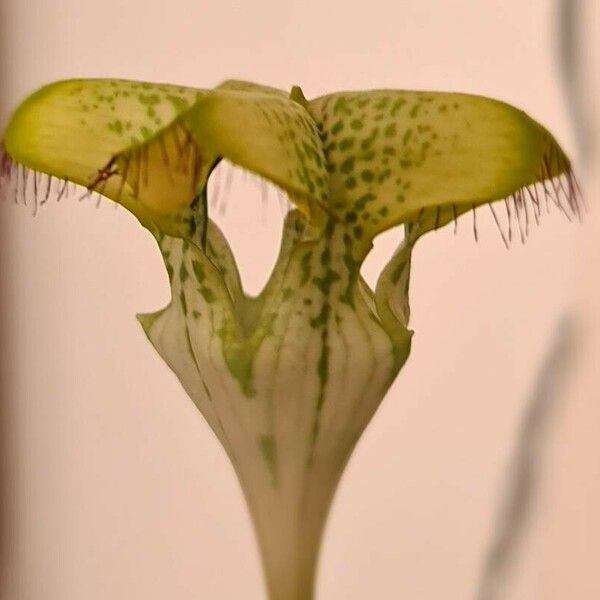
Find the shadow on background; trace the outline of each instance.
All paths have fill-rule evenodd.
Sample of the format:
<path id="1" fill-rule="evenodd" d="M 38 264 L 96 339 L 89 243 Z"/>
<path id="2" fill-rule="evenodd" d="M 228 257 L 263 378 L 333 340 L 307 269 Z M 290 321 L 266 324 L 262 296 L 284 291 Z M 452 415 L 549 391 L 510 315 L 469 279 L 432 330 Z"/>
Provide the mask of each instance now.
<path id="1" fill-rule="evenodd" d="M 543 465 L 544 451 L 549 442 L 548 433 L 564 397 L 564 384 L 574 362 L 577 352 L 576 328 L 573 316 L 569 314 L 559 323 L 536 381 L 534 389 L 525 406 L 509 471 L 495 527 L 484 561 L 476 594 L 476 600 L 501 600 L 510 596 L 510 587 L 512 576 L 519 561 L 520 550 L 532 518 Z"/>

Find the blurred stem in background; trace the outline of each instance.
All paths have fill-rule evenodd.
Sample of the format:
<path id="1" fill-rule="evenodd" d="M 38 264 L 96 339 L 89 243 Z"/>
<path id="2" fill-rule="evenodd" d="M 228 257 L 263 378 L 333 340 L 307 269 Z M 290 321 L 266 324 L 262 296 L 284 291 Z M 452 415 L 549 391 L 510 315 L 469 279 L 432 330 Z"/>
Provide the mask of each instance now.
<path id="1" fill-rule="evenodd" d="M 544 452 L 550 441 L 548 436 L 552 418 L 556 415 L 561 401 L 565 395 L 564 385 L 574 365 L 578 346 L 575 315 L 569 312 L 558 325 L 532 393 L 525 406 L 495 526 L 485 556 L 475 596 L 476 600 L 501 600 L 510 598 L 512 577 L 533 511 L 541 475 Z M 556 54 L 576 142 L 580 170 L 587 171 L 593 167 L 596 159 L 598 130 L 592 88 L 595 78 L 591 76 L 594 61 L 591 55 L 589 42 L 590 32 L 586 30 L 586 24 L 592 18 L 593 0 L 556 0 L 555 10 Z"/>
<path id="2" fill-rule="evenodd" d="M 496 518 L 496 526 L 486 554 L 475 598 L 479 600 L 499 600 L 510 597 L 511 577 L 518 562 L 519 554 L 535 502 L 544 452 L 552 419 L 557 413 L 564 395 L 564 383 L 573 364 L 576 352 L 576 329 L 572 316 L 567 315 L 559 324 L 553 336 L 548 353 L 537 378 L 533 392 L 527 402 L 521 422 L 499 513 Z"/>
<path id="3" fill-rule="evenodd" d="M 592 103 L 587 99 L 591 97 L 589 93 L 588 84 L 593 78 L 586 76 L 590 59 L 587 55 L 586 33 L 585 27 L 588 4 L 587 0 L 558 0 L 556 27 L 557 44 L 556 49 L 569 110 L 576 136 L 581 162 L 585 169 L 589 166 L 595 155 L 597 140 L 597 133 L 592 112 Z"/>

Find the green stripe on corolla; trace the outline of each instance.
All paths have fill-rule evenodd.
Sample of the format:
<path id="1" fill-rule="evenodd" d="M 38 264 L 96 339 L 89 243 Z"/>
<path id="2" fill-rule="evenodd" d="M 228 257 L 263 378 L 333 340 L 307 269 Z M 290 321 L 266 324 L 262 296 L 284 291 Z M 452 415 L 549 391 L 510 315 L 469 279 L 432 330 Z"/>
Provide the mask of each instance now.
<path id="1" fill-rule="evenodd" d="M 567 214 L 579 214 L 577 190 L 568 159 L 550 133 L 526 114 L 499 101 L 461 94 L 385 90 L 336 93 L 308 101 L 297 85 L 289 91 L 232 79 L 212 89 L 102 79 L 61 81 L 42 88 L 17 108 L 6 129 L 0 175 L 7 188 L 26 188 L 25 174 L 32 169 L 36 206 L 39 173 L 87 187 L 127 207 L 154 236 L 162 254 L 171 289 L 171 303 L 158 312 L 137 316 L 147 336 L 204 416 L 228 454 L 244 489 L 258 536 L 271 600 L 310 600 L 313 596 L 316 561 L 325 519 L 338 482 L 355 445 L 409 355 L 411 344 L 409 290 L 412 250 L 420 237 L 478 206 L 507 198 L 507 210 L 538 218 L 542 201 L 554 203 Z M 279 186 L 295 206 L 285 219 L 280 252 L 268 283 L 256 298 L 244 293 L 234 255 L 217 225 L 210 220 L 207 184 L 211 173 L 223 158 Z M 383 270 L 373 291 L 359 271 L 377 233 L 403 224 L 404 240 Z"/>

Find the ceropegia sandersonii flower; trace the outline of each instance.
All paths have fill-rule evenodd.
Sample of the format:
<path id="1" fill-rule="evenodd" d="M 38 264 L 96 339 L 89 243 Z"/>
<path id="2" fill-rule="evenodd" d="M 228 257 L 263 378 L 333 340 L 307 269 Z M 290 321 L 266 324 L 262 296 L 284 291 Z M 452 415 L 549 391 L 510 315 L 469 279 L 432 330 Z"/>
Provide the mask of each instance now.
<path id="1" fill-rule="evenodd" d="M 5 131 L 2 167 L 4 196 L 32 190 L 36 208 L 54 194 L 60 198 L 71 183 L 96 191 L 127 208 L 157 240 L 170 281 L 173 300 L 159 312 L 137 316 L 147 337 L 178 378 L 223 445 L 241 482 L 259 539 L 270 597 L 274 600 L 312 599 L 317 556 L 324 524 L 336 486 L 355 445 L 410 353 L 408 292 L 412 249 L 421 235 L 455 221 L 462 214 L 487 204 L 496 218 L 493 202 L 505 202 L 511 228 L 502 234 L 507 243 L 514 230 L 524 235 L 549 201 L 568 215 L 579 215 L 578 192 L 569 161 L 551 134 L 526 114 L 500 101 L 466 94 L 384 90 L 335 93 L 308 101 L 297 86 L 289 92 L 245 82 L 229 81 L 211 90 L 119 80 L 70 80 L 50 84 L 27 98 L 16 110 Z M 220 160 L 228 160 L 277 186 L 295 207 L 286 217 L 279 256 L 266 286 L 256 298 L 245 295 L 235 261 L 226 239 L 209 215 L 208 179 Z M 361 278 L 360 269 L 376 235 L 398 224 L 404 226 L 404 241 L 382 271 L 374 290 Z"/>

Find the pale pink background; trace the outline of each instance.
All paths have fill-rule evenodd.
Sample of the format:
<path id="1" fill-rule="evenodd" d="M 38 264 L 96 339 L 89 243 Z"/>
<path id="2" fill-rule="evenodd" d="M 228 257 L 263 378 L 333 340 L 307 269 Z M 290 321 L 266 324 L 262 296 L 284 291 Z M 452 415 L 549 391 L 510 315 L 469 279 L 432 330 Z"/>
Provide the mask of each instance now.
<path id="1" fill-rule="evenodd" d="M 42 210 L 34 219 L 26 208 L 1 205 L 5 333 L 4 436 L 5 565 L 0 593 L 2 600 L 259 599 L 264 597 L 258 554 L 242 496 L 223 451 L 172 375 L 146 341 L 133 314 L 161 307 L 169 299 L 165 274 L 153 242 L 124 210 L 71 200 Z M 473 242 L 470 219 L 423 240 L 416 253 L 412 284 L 414 347 L 411 358 L 358 447 L 340 487 L 326 533 L 319 574 L 318 597 L 325 600 L 393 599 L 458 600 L 472 598 L 521 414 L 561 315 L 575 307 L 589 317 L 583 330 L 597 332 L 598 248 L 594 213 L 586 226 L 571 225 L 553 213 L 523 247 L 518 243 L 507 253 L 489 217 L 479 219 L 480 244 Z M 384 87 L 459 90 L 494 96 L 518 105 L 548 126 L 571 154 L 576 148 L 553 53 L 553 9 L 549 0 L 499 0 L 239 1 L 5 0 L 0 32 L 4 61 L 2 117 L 23 96 L 47 81 L 74 76 L 116 76 L 210 87 L 225 78 L 240 77 L 287 88 L 299 82 L 308 97 L 339 89 Z M 543 489 L 510 600 L 591 600 L 600 597 L 596 567 L 600 534 L 600 429 L 594 337 L 585 336 L 584 360 L 574 374 L 546 451 Z M 258 290 L 275 255 L 281 219 L 275 195 L 263 215 L 258 190 L 238 177 L 221 221 L 232 241 L 249 290 Z M 370 281 L 395 243 L 394 235 L 384 236 L 366 268 Z M 588 178 L 590 204 L 596 201 L 594 181 Z"/>

